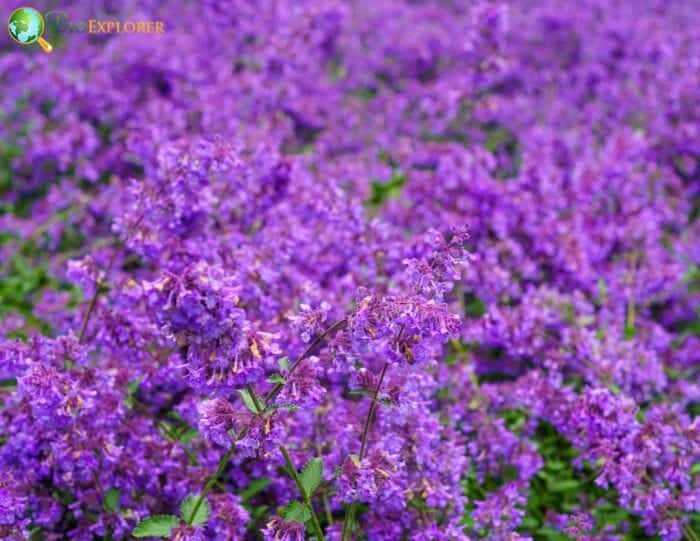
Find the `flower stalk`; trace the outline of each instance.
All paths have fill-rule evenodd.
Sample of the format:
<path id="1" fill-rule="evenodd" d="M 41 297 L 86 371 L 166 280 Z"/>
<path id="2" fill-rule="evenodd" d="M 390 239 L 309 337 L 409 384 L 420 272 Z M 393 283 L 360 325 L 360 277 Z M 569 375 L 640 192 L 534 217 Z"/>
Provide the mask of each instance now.
<path id="1" fill-rule="evenodd" d="M 280 450 L 284 457 L 290 474 L 296 484 L 311 515 L 311 526 L 317 541 L 325 541 L 325 538 L 315 511 L 311 502 L 311 494 L 307 493 L 289 453 L 285 446 L 281 444 Z"/>

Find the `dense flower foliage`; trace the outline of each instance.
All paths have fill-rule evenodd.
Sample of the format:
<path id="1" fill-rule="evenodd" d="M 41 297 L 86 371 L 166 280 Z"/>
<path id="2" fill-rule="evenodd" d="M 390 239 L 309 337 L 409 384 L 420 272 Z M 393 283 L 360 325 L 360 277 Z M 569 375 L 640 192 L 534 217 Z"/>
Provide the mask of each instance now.
<path id="1" fill-rule="evenodd" d="M 382 0 L 209 0 L 191 3 L 125 0 L 66 6 L 68 20 L 160 20 L 167 32 L 102 34 L 46 30 L 55 52 L 0 41 L 0 539 L 108 539 L 155 536 L 181 540 L 335 540 L 699 540 L 700 530 L 700 9 L 694 0 Z"/>

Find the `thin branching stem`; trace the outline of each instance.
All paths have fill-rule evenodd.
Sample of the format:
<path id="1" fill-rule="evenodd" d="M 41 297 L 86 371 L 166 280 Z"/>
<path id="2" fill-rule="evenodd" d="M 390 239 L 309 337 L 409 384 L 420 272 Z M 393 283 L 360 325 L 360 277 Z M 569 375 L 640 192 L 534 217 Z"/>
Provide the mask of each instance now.
<path id="1" fill-rule="evenodd" d="M 84 344 L 88 325 L 95 308 L 100 295 L 104 291 L 106 291 L 106 282 L 119 254 L 128 241 L 134 229 L 139 226 L 146 214 L 144 210 L 130 227 L 129 226 L 123 239 L 116 243 L 114 250 L 104 271 L 103 278 L 96 285 L 95 291 L 91 299 L 84 317 L 81 324 L 79 335 L 79 343 Z M 164 184 L 158 191 L 154 197 L 159 198 L 166 188 L 167 184 Z"/>
<path id="2" fill-rule="evenodd" d="M 378 399 L 385 375 L 388 367 L 388 363 L 384 363 L 378 381 L 373 394 L 372 399 L 368 413 L 364 423 L 359 456 L 360 463 L 365 456 L 367 450 L 370 427 L 378 404 Z M 351 533 L 357 508 L 357 502 L 352 502 L 349 507 L 344 521 L 342 530 L 341 541 L 347 541 Z"/>
<path id="3" fill-rule="evenodd" d="M 291 476 L 295 482 L 311 515 L 311 524 L 317 541 L 325 541 L 325 537 L 321 528 L 320 523 L 311 503 L 311 494 L 308 494 L 299 476 L 296 468 L 287 449 L 284 445 L 280 445 L 280 450 L 283 455 Z"/>
<path id="4" fill-rule="evenodd" d="M 374 392 L 367 417 L 364 424 L 359 457 L 360 462 L 364 458 L 367 448 L 369 431 L 378 403 L 378 398 L 383 381 L 388 367 L 388 363 L 385 363 L 382 368 L 377 385 Z"/>
<path id="5" fill-rule="evenodd" d="M 345 327 L 347 323 L 347 319 L 342 319 L 329 326 L 323 333 L 316 337 L 306 349 L 290 367 L 285 379 L 286 380 L 296 370 L 303 360 L 309 356 L 319 344 L 323 342 L 326 338 L 328 336 Z M 264 396 L 264 402 L 266 403 L 277 396 L 285 384 L 284 382 L 279 382 Z"/>
<path id="6" fill-rule="evenodd" d="M 221 458 L 213 475 L 207 480 L 201 493 L 198 498 L 188 519 L 187 522 L 191 523 L 199 510 L 211 488 L 217 483 L 219 477 L 228 463 L 228 461 L 235 451 L 235 445 L 232 445 L 226 453 Z"/>
<path id="7" fill-rule="evenodd" d="M 203 490 L 199 496 L 191 514 L 190 521 L 194 517 L 201 506 L 207 494 L 211 488 L 218 480 L 234 450 L 236 441 L 246 435 L 249 429 L 246 425 L 236 437 L 228 451 L 222 457 L 215 472 L 207 481 Z M 289 376 L 300 364 L 327 336 L 343 328 L 346 324 L 348 320 L 344 319 L 331 325 L 309 345 L 306 349 L 291 366 L 287 376 Z M 257 410 L 257 415 L 261 415 L 264 411 L 270 400 L 277 396 L 287 382 L 277 383 L 271 391 L 266 394 L 261 405 L 251 385 L 246 386 L 248 390 Z"/>

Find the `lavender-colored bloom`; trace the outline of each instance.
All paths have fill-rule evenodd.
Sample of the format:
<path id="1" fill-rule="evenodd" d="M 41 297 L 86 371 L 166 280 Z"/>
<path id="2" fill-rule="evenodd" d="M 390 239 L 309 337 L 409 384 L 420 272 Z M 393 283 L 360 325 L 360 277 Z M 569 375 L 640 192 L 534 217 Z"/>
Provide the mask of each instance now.
<path id="1" fill-rule="evenodd" d="M 287 521 L 279 517 L 273 517 L 262 531 L 263 537 L 265 541 L 304 541 L 305 537 L 305 529 L 304 525 L 297 522 L 293 522 Z"/>
<path id="2" fill-rule="evenodd" d="M 691 537 L 698 525 L 700 440 L 697 330 L 700 184 L 699 31 L 696 0 L 469 1 L 357 0 L 208 0 L 194 4 L 128 0 L 70 6 L 69 20 L 163 20 L 166 34 L 70 32 L 49 55 L 7 41 L 0 45 L 0 466 L 0 539 L 127 539 L 140 518 L 177 513 L 182 500 L 208 486 L 209 520 L 192 527 L 181 522 L 171 535 L 180 539 L 243 539 L 262 529 L 267 539 L 304 539 L 309 528 L 274 515 L 302 494 L 283 471 L 282 443 L 300 469 L 313 457 L 323 461 L 323 480 L 310 500 L 328 540 L 337 541 L 353 508 L 360 536 L 373 540 L 526 539 L 548 526 L 582 539 L 615 539 L 646 534 L 668 540 Z M 554 464 L 581 482 L 575 492 L 540 513 L 531 511 Z M 595 522 L 602 516 L 625 516 L 612 525 Z M 541 433 L 557 434 L 553 452 Z"/>
<path id="3" fill-rule="evenodd" d="M 237 409 L 230 403 L 222 397 L 210 400 L 204 401 L 199 406 L 200 419 L 199 424 L 199 429 L 204 437 L 220 445 L 227 447 L 231 445 L 237 435 L 249 421 L 249 416 Z"/>

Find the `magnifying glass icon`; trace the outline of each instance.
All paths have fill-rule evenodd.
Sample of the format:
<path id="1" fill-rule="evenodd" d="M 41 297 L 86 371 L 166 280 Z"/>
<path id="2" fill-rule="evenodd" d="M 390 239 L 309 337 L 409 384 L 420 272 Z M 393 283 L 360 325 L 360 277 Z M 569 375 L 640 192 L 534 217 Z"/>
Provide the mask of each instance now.
<path id="1" fill-rule="evenodd" d="M 23 45 L 29 45 L 36 42 L 46 53 L 50 53 L 53 49 L 52 45 L 42 37 L 45 30 L 45 22 L 43 17 L 39 11 L 30 7 L 20 7 L 13 11 L 8 21 L 8 30 L 10 35 L 14 40 Z"/>

